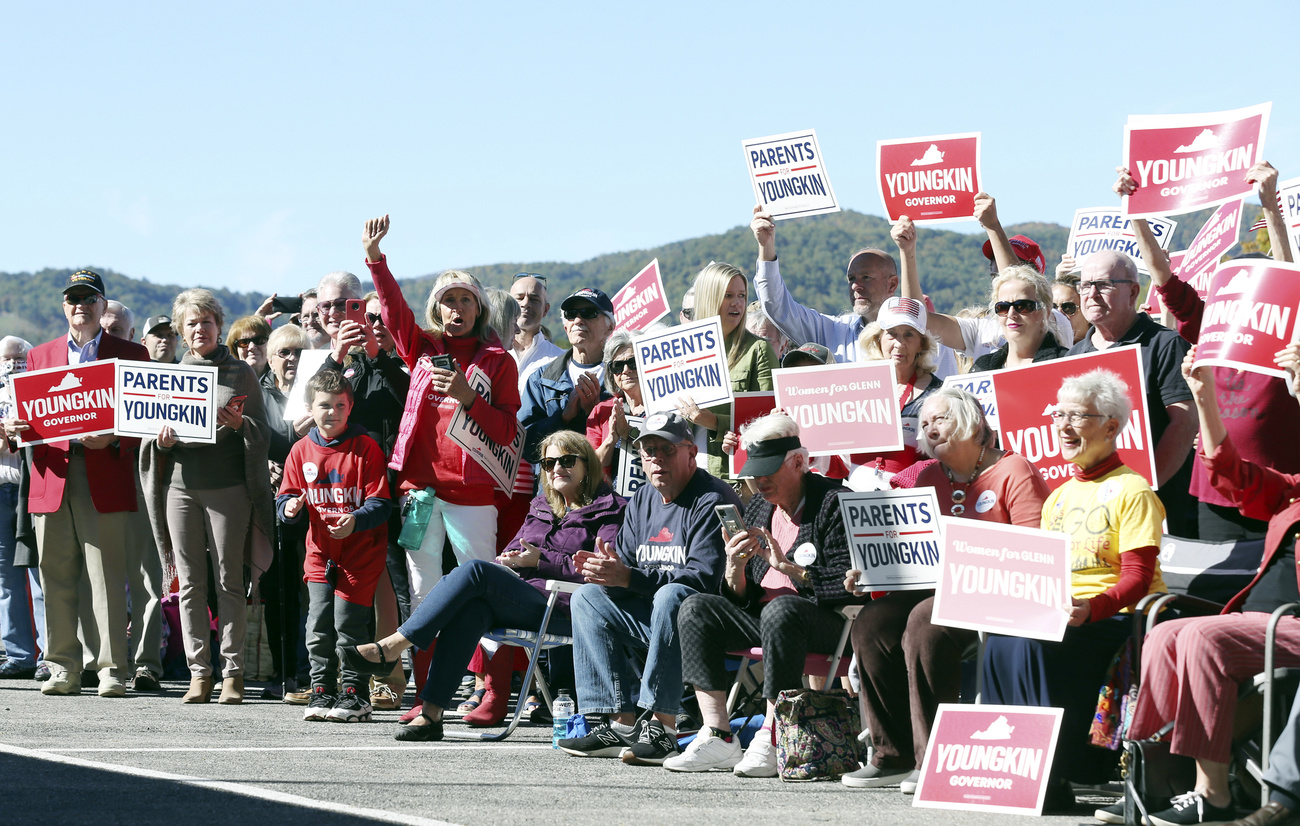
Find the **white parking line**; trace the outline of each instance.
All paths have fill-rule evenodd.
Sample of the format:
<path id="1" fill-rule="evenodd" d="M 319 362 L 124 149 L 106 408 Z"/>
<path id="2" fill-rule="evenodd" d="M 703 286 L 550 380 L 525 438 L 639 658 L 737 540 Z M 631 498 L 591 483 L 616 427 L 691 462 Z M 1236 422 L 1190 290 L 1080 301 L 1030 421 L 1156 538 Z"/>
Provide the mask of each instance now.
<path id="1" fill-rule="evenodd" d="M 413 826 L 458 826 L 446 821 L 374 809 L 352 806 L 344 803 L 321 801 L 241 783 L 210 780 L 134 767 L 103 763 L 0 743 L 0 753 L 74 766 L 127 774 L 133 776 L 176 782 L 180 784 L 317 810 L 369 818 L 385 822 Z M 247 751 L 267 751 L 276 749 L 243 749 Z M 157 751 L 179 751 L 184 749 L 160 749 Z M 108 751 L 129 751 L 125 750 L 103 750 Z M 224 749 L 211 749 L 218 752 Z"/>
<path id="2" fill-rule="evenodd" d="M 477 751 L 486 750 L 553 750 L 550 745 L 497 744 L 467 743 L 465 744 L 435 744 L 400 746 L 381 745 L 371 746 L 306 746 L 284 747 L 145 747 L 101 748 L 55 748 L 41 749 L 41 753 L 127 753 L 180 752 L 282 752 L 371 751 L 452 750 L 472 749 Z"/>

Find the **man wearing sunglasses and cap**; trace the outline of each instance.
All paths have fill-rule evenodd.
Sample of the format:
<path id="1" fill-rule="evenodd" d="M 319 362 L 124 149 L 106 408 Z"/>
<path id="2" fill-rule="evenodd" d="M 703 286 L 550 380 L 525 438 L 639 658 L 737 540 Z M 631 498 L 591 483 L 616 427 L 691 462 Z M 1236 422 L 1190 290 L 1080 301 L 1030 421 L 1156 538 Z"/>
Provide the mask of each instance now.
<path id="1" fill-rule="evenodd" d="M 608 714 L 610 722 L 599 724 L 588 736 L 558 741 L 560 750 L 578 757 L 621 757 L 625 763 L 657 765 L 677 751 L 675 726 L 682 699 L 682 662 L 676 623 L 679 605 L 690 595 L 717 593 L 725 556 L 716 505 L 742 506 L 731 487 L 697 467 L 692 425 L 675 412 L 651 414 L 635 443 L 648 481 L 629 500 L 622 526 L 613 545 L 597 539 L 595 552 L 581 551 L 574 558 L 586 581 L 571 600 L 578 707 L 583 714 Z M 628 654 L 629 648 L 647 652 L 639 680 Z"/>
<path id="2" fill-rule="evenodd" d="M 79 612 L 93 618 L 98 643 L 91 656 L 99 677 L 98 694 L 105 697 L 124 697 L 127 673 L 126 541 L 129 513 L 137 509 L 135 475 L 137 438 L 118 437 L 110 433 L 33 446 L 31 456 L 31 482 L 28 505 L 36 531 L 41 577 L 46 600 L 47 655 L 51 676 L 42 686 L 43 694 L 80 694 L 84 652 L 78 636 L 79 584 L 86 577 L 91 599 L 90 611 Z M 107 305 L 101 275 L 84 269 L 71 275 L 63 292 L 63 310 L 69 326 L 67 335 L 33 348 L 27 359 L 31 371 L 116 358 L 149 362 L 148 351 L 142 346 L 105 334 L 99 323 Z M 6 436 L 12 442 L 30 427 L 18 417 L 3 420 Z"/>
<path id="3" fill-rule="evenodd" d="M 564 328 L 572 348 L 560 358 L 556 358 L 544 367 L 531 373 L 524 385 L 519 420 L 527 429 L 524 451 L 526 460 L 535 465 L 539 461 L 538 448 L 545 437 L 559 430 L 571 430 L 585 435 L 588 416 L 598 403 L 612 397 L 603 388 L 604 373 L 603 354 L 605 343 L 614 328 L 613 304 L 608 296 L 599 289 L 584 287 L 567 297 L 561 305 Z"/>

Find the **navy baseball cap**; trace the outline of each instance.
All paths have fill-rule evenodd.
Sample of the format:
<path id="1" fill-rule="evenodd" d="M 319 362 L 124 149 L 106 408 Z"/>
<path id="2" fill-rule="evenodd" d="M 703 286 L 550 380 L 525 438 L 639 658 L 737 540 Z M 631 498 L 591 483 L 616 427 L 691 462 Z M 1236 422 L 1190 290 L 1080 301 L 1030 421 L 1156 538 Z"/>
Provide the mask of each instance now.
<path id="1" fill-rule="evenodd" d="M 692 424 L 675 412 L 653 414 L 647 418 L 644 426 L 636 440 L 638 442 L 650 436 L 656 436 L 674 444 L 679 444 L 693 440 L 693 429 Z"/>
<path id="2" fill-rule="evenodd" d="M 613 314 L 614 310 L 611 299 L 602 291 L 596 288 L 584 287 L 574 292 L 563 301 L 560 308 L 562 312 L 569 310 L 580 302 L 585 301 L 592 304 L 602 311 Z"/>

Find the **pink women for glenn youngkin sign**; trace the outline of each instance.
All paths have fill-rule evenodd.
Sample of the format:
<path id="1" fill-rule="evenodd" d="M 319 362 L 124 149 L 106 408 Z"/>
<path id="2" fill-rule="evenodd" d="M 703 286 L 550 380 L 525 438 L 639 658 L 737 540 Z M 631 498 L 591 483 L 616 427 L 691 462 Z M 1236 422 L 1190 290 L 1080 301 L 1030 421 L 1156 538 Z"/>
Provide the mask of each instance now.
<path id="1" fill-rule="evenodd" d="M 1124 130 L 1124 164 L 1138 183 L 1138 190 L 1123 197 L 1123 213 L 1130 217 L 1147 217 L 1179 214 L 1221 204 L 1251 194 L 1255 185 L 1246 180 L 1248 170 L 1262 159 L 1271 103 L 1230 111 L 1199 114 L 1130 116 Z"/>

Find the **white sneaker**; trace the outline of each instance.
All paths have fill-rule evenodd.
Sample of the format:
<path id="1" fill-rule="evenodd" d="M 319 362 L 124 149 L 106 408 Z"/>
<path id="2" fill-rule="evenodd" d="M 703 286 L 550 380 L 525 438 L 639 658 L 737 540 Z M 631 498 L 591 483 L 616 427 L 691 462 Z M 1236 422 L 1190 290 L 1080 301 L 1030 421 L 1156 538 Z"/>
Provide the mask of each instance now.
<path id="1" fill-rule="evenodd" d="M 921 776 L 919 770 L 913 770 L 907 777 L 900 782 L 900 791 L 905 795 L 911 795 L 915 794 Z"/>
<path id="2" fill-rule="evenodd" d="M 911 775 L 911 770 L 897 770 L 883 769 L 868 763 L 864 768 L 842 775 L 842 785 L 855 788 L 872 788 L 899 784 Z"/>
<path id="3" fill-rule="evenodd" d="M 673 771 L 690 772 L 733 769 L 741 761 L 743 754 L 738 738 L 733 735 L 731 743 L 713 735 L 711 731 L 700 732 L 681 754 L 665 758 L 662 764 L 664 768 Z"/>
<path id="4" fill-rule="evenodd" d="M 755 735 L 745 752 L 742 760 L 734 767 L 733 772 L 737 777 L 773 777 L 778 774 L 777 765 L 777 752 L 771 741 L 771 731 L 761 728 Z"/>

